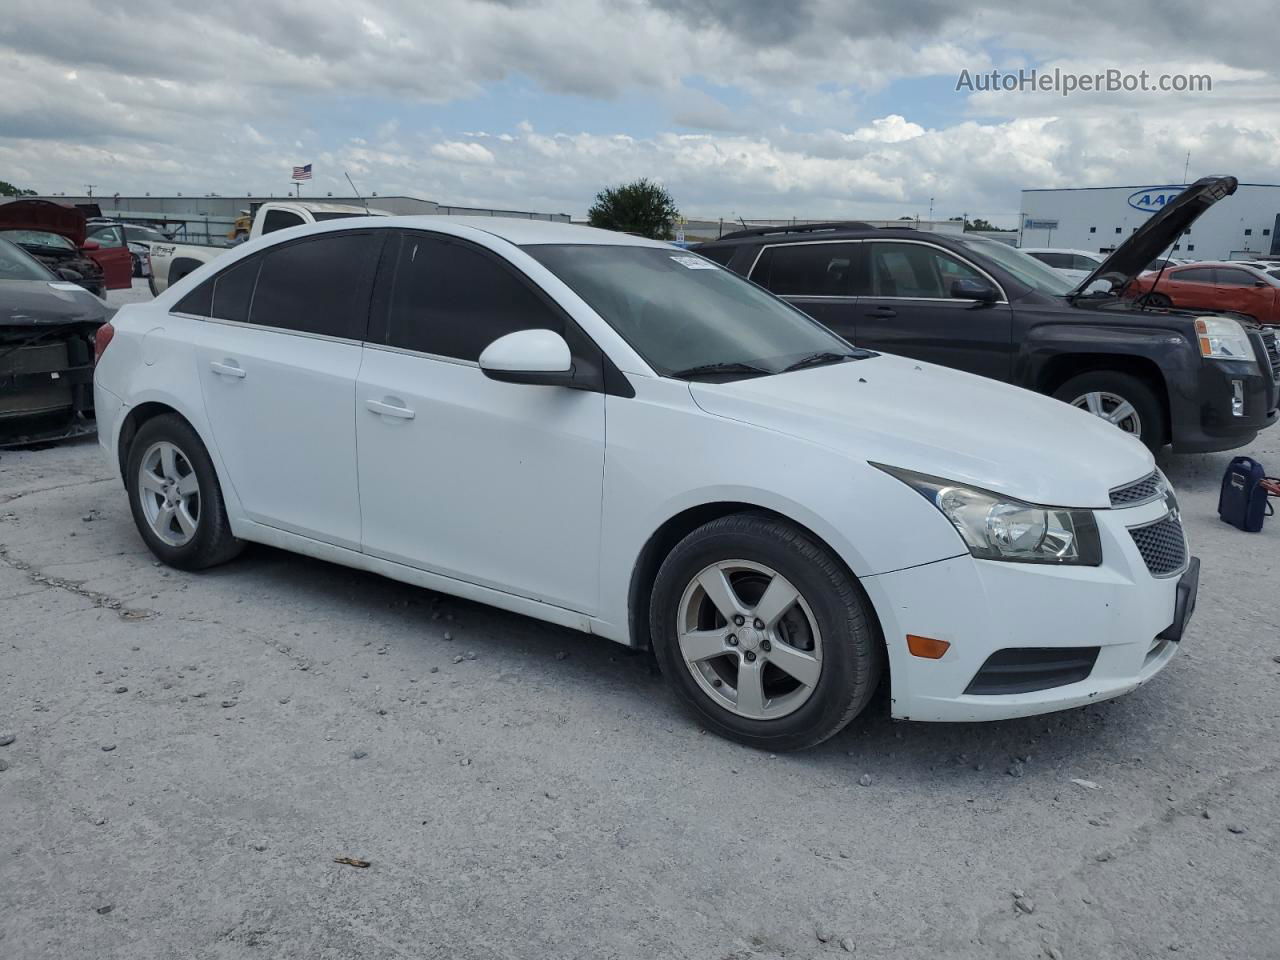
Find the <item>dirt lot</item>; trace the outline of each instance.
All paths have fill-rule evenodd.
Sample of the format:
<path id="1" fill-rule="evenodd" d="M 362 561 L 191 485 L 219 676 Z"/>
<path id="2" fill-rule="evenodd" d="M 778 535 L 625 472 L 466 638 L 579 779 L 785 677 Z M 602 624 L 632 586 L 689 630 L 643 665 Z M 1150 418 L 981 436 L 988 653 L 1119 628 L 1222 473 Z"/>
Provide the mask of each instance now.
<path id="1" fill-rule="evenodd" d="M 1200 607 L 1177 660 L 1147 688 L 1114 702 L 1038 719 L 974 726 L 890 723 L 882 704 L 817 751 L 772 757 L 707 736 L 675 710 L 645 658 L 584 635 L 262 547 L 223 568 L 194 576 L 156 566 L 134 530 L 123 493 L 90 441 L 0 455 L 0 744 L 0 850 L 0 957 L 101 958 L 691 957 L 863 957 L 1270 958 L 1280 957 L 1280 520 L 1253 537 L 1221 525 L 1212 511 L 1226 454 L 1163 460 L 1181 495 L 1195 551 L 1204 561 Z M 1251 448 L 1273 471 L 1280 467 L 1280 429 Z M 336 856 L 371 861 L 365 869 L 333 862 Z"/>

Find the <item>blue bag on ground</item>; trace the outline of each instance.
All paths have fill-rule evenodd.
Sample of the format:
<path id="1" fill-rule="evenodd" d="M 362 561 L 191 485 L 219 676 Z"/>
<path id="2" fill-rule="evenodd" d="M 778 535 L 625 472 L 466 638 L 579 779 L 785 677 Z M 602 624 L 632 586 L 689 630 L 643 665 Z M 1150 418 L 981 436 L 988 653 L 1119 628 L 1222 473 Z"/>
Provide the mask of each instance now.
<path id="1" fill-rule="evenodd" d="M 1274 490 L 1277 482 L 1266 477 L 1265 471 L 1261 464 L 1251 458 L 1241 456 L 1232 460 L 1223 477 L 1218 508 L 1221 519 L 1246 532 L 1257 532 L 1262 529 L 1264 518 L 1274 512 L 1268 501 L 1269 493 Z"/>

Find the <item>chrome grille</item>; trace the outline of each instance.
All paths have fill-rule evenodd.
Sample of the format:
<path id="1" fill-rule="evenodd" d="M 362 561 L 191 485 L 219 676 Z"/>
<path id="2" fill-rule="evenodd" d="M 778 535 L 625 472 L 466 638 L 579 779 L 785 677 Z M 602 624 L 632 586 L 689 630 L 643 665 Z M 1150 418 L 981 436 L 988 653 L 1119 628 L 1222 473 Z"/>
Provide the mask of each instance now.
<path id="1" fill-rule="evenodd" d="M 1277 343 L 1277 335 L 1274 329 L 1264 327 L 1261 332 L 1264 344 L 1274 379 L 1280 383 L 1280 348 Z"/>
<path id="2" fill-rule="evenodd" d="M 1187 562 L 1187 546 L 1182 526 L 1178 517 L 1171 512 L 1159 520 L 1143 526 L 1130 528 L 1131 535 L 1150 573 L 1157 577 L 1166 577 L 1180 572 Z"/>
<path id="3" fill-rule="evenodd" d="M 1164 495 L 1165 484 L 1157 471 L 1152 473 L 1139 480 L 1124 486 L 1118 487 L 1110 491 L 1110 502 L 1112 507 L 1128 507 L 1152 501 Z"/>

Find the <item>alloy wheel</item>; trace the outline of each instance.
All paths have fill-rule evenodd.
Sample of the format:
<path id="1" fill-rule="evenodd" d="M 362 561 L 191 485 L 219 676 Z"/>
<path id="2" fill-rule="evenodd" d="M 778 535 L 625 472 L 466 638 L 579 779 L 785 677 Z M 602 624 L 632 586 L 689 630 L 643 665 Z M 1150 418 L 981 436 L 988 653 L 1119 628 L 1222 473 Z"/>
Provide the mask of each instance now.
<path id="1" fill-rule="evenodd" d="M 745 560 L 727 560 L 710 565 L 697 574 L 684 590 L 677 612 L 677 635 L 681 656 L 698 685 L 713 702 L 739 716 L 756 720 L 773 720 L 798 710 L 815 692 L 822 670 L 822 637 L 811 608 L 799 591 L 776 571 L 763 564 Z"/>
<path id="2" fill-rule="evenodd" d="M 1072 406 L 1086 410 L 1138 438 L 1142 437 L 1142 424 L 1141 419 L 1134 405 L 1119 395 L 1104 391 L 1093 391 L 1084 394 L 1071 401 Z"/>
<path id="3" fill-rule="evenodd" d="M 179 547 L 188 543 L 195 535 L 199 523 L 201 502 L 199 483 L 190 460 L 176 445 L 168 441 L 159 441 L 148 447 L 141 460 L 138 476 L 138 495 L 144 516 L 150 528 L 161 541 L 170 546 Z"/>

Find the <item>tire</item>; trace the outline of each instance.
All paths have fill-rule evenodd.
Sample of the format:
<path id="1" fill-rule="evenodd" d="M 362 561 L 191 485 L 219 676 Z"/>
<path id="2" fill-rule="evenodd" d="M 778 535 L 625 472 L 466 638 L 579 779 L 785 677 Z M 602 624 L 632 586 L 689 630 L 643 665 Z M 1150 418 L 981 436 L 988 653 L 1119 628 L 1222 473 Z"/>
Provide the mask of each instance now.
<path id="1" fill-rule="evenodd" d="M 787 751 L 812 747 L 839 732 L 866 706 L 879 681 L 884 659 L 883 645 L 869 603 L 857 583 L 827 548 L 790 523 L 767 515 L 744 512 L 711 521 L 686 536 L 663 561 L 656 578 L 650 602 L 651 635 L 658 662 L 678 700 L 700 723 L 723 736 L 760 749 Z M 725 606 L 745 619 L 740 626 L 722 613 Z M 790 603 L 777 599 L 789 596 L 788 587 L 798 594 Z M 751 616 L 759 609 L 764 621 Z M 776 589 L 773 600 L 765 591 Z"/>
<path id="2" fill-rule="evenodd" d="M 231 533 L 217 476 L 207 450 L 191 426 L 177 414 L 165 414 L 146 421 L 133 438 L 127 455 L 125 480 L 135 523 L 144 541 L 156 557 L 170 566 L 185 570 L 200 570 L 228 561 L 240 552 L 244 544 Z M 150 475 L 144 486 L 143 469 Z"/>
<path id="3" fill-rule="evenodd" d="M 1071 378 L 1054 391 L 1053 397 L 1099 416 L 1138 438 L 1152 451 L 1157 451 L 1168 442 L 1168 424 L 1163 404 L 1152 388 L 1144 381 L 1130 374 L 1117 371 L 1100 370 L 1080 374 Z"/>
<path id="4" fill-rule="evenodd" d="M 159 296 L 159 292 L 157 288 L 154 272 L 148 278 L 148 284 L 152 297 L 154 298 Z"/>
<path id="5" fill-rule="evenodd" d="M 1141 306 L 1150 307 L 1158 309 L 1167 309 L 1172 307 L 1172 301 L 1167 295 L 1153 292 L 1145 294 L 1137 298 L 1137 303 Z"/>

